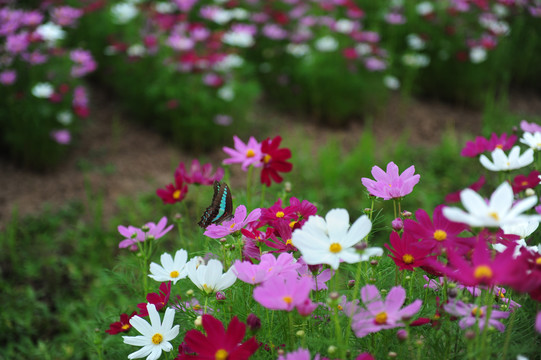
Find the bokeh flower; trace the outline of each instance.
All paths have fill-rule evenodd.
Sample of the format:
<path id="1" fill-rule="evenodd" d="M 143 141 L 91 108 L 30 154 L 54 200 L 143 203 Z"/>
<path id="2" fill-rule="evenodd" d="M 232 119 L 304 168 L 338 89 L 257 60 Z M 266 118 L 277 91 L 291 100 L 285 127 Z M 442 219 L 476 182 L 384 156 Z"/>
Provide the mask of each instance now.
<path id="1" fill-rule="evenodd" d="M 287 148 L 279 148 L 282 139 L 279 135 L 272 139 L 268 138 L 262 142 L 261 146 L 262 160 L 261 183 L 270 186 L 272 181 L 278 183 L 282 183 L 283 179 L 279 172 L 290 172 L 292 169 L 292 164 L 286 161 L 291 157 L 291 151 Z"/>
<path id="2" fill-rule="evenodd" d="M 212 185 L 216 181 L 221 181 L 224 175 L 224 169 L 220 167 L 216 169 L 216 173 L 212 174 L 212 164 L 208 163 L 201 165 L 197 159 L 192 160 L 190 169 L 186 171 L 185 164 L 182 162 L 180 163 L 175 172 L 175 180 L 177 177 L 177 171 L 179 177 L 180 175 L 187 184 L 193 184 Z"/>
<path id="3" fill-rule="evenodd" d="M 443 305 L 444 310 L 449 314 L 460 318 L 459 322 L 459 326 L 463 329 L 471 327 L 477 323 L 480 330 L 483 330 L 490 327 L 494 328 L 501 332 L 505 331 L 505 326 L 497 320 L 509 317 L 510 313 L 493 309 L 488 314 L 487 306 L 480 306 L 476 304 L 467 304 L 459 300 Z"/>
<path id="4" fill-rule="evenodd" d="M 291 311 L 298 306 L 303 306 L 304 302 L 308 299 L 311 289 L 311 279 L 303 277 L 298 278 L 296 273 L 287 273 L 280 276 L 275 276 L 270 278 L 262 284 L 254 289 L 253 296 L 256 301 L 268 309 L 275 310 L 280 310 Z"/>
<path id="5" fill-rule="evenodd" d="M 166 185 L 165 189 L 160 188 L 156 190 L 156 194 L 161 198 L 164 204 L 173 204 L 182 201 L 186 195 L 188 191 L 188 185 L 184 183 L 185 180 L 182 173 L 177 169 L 174 175 L 175 180 L 175 184 L 170 184 Z"/>
<path id="6" fill-rule="evenodd" d="M 249 141 L 246 144 L 236 136 L 234 136 L 234 149 L 227 147 L 223 147 L 223 151 L 231 157 L 223 160 L 223 164 L 241 163 L 241 169 L 245 172 L 249 166 L 259 167 L 262 166 L 261 159 L 262 158 L 261 145 L 254 137 L 250 137 Z"/>

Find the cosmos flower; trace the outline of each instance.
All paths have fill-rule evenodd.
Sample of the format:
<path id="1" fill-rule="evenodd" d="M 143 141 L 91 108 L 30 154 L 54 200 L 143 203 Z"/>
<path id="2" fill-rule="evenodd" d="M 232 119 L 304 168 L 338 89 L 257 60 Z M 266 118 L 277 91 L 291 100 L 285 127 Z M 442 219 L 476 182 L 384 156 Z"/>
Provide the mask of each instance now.
<path id="1" fill-rule="evenodd" d="M 187 184 L 193 184 L 212 185 L 216 181 L 221 181 L 224 175 L 224 169 L 220 167 L 216 169 L 215 174 L 212 174 L 212 164 L 207 163 L 202 166 L 197 159 L 194 159 L 189 170 L 185 170 L 185 164 L 182 162 L 180 163 L 175 172 L 175 180 L 177 177 L 177 171 L 179 177 L 180 175 Z"/>
<path id="2" fill-rule="evenodd" d="M 263 165 L 261 173 L 261 183 L 270 186 L 272 180 L 277 183 L 281 183 L 284 180 L 278 172 L 290 172 L 292 169 L 292 164 L 286 161 L 291 157 L 291 151 L 287 148 L 279 148 L 282 139 L 279 135 L 273 139 L 268 138 L 262 142 L 261 146 L 262 160 Z"/>
<path id="3" fill-rule="evenodd" d="M 250 137 L 250 138 L 247 144 L 245 144 L 236 136 L 234 136 L 234 149 L 227 147 L 223 147 L 223 151 L 231 157 L 223 160 L 223 164 L 241 163 L 241 169 L 246 172 L 248 168 L 251 165 L 258 167 L 262 166 L 261 157 L 262 159 L 261 145 L 254 137 Z"/>
<path id="4" fill-rule="evenodd" d="M 156 263 L 152 262 L 150 265 L 150 272 L 152 272 L 148 276 L 157 281 L 163 282 L 164 281 L 172 281 L 175 285 L 177 281 L 186 277 L 187 273 L 185 268 L 187 260 L 188 255 L 185 249 L 179 249 L 175 254 L 174 260 L 171 255 L 167 253 L 163 253 L 161 256 L 161 266 Z"/>
<path id="5" fill-rule="evenodd" d="M 520 140 L 520 142 L 528 146 L 532 149 L 537 150 L 541 150 L 541 132 L 536 132 L 532 133 L 528 132 L 525 132 Z"/>
<path id="6" fill-rule="evenodd" d="M 479 306 L 475 304 L 467 304 L 459 300 L 455 302 L 443 305 L 444 310 L 449 314 L 460 318 L 459 322 L 459 326 L 463 329 L 471 327 L 478 323 L 479 328 L 481 331 L 487 328 L 492 327 L 501 332 L 505 331 L 505 326 L 497 320 L 507 318 L 510 313 L 493 309 L 490 313 L 490 317 L 487 317 L 487 306 Z"/>
<path id="7" fill-rule="evenodd" d="M 538 170 L 533 170 L 527 176 L 520 174 L 514 177 L 512 183 L 511 183 L 514 193 L 517 194 L 527 189 L 533 189 L 539 184 L 540 180 L 539 176 L 540 174 Z"/>
<path id="8" fill-rule="evenodd" d="M 296 270 L 301 266 L 290 253 L 282 253 L 277 258 L 272 254 L 269 253 L 261 255 L 261 260 L 259 264 L 254 264 L 249 261 L 242 261 L 236 260 L 233 266 L 234 272 L 238 279 L 244 282 L 255 285 L 261 283 L 274 276 L 282 276 L 286 273 L 292 272 L 296 275 Z"/>
<path id="9" fill-rule="evenodd" d="M 258 208 L 253 210 L 247 216 L 247 208 L 243 205 L 239 205 L 236 209 L 233 218 L 229 220 L 225 220 L 220 224 L 212 224 L 207 227 L 203 235 L 216 239 L 218 239 L 239 231 L 248 225 L 258 220 L 262 210 Z"/>
<path id="10" fill-rule="evenodd" d="M 207 264 L 200 264 L 199 266 L 197 258 L 192 258 L 186 265 L 187 274 L 191 281 L 201 290 L 208 294 L 227 289 L 236 281 L 237 277 L 236 277 L 232 266 L 228 271 L 223 274 L 223 265 L 219 260 L 213 259 L 209 260 Z"/>
<path id="11" fill-rule="evenodd" d="M 164 204 L 173 204 L 182 201 L 186 195 L 188 191 L 188 185 L 184 183 L 184 178 L 182 174 L 177 167 L 174 176 L 175 180 L 175 184 L 170 184 L 166 185 L 165 189 L 160 188 L 156 190 L 156 194 L 161 198 Z"/>
<path id="12" fill-rule="evenodd" d="M 298 229 L 293 232 L 292 241 L 293 245 L 299 249 L 305 262 L 310 265 L 323 264 L 329 264 L 334 270 L 338 269 L 340 262 L 355 263 L 361 261 L 361 255 L 357 252 L 353 246 L 362 240 L 370 232 L 372 224 L 366 215 L 361 216 L 350 228 L 349 219 L 349 215 L 346 209 L 333 209 L 327 213 L 325 219 L 317 215 L 311 216 L 301 229 Z"/>
<path id="13" fill-rule="evenodd" d="M 136 316 L 136 311 L 135 311 L 130 315 L 128 315 L 124 313 L 120 315 L 120 321 L 111 323 L 109 328 L 105 332 L 111 335 L 115 335 L 122 332 L 126 332 L 130 330 L 132 326 L 129 321 L 135 314 Z"/>
<path id="14" fill-rule="evenodd" d="M 528 149 L 521 155 L 519 146 L 514 146 L 510 152 L 507 156 L 501 148 L 497 148 L 491 153 L 492 161 L 491 161 L 484 155 L 480 156 L 479 160 L 484 167 L 489 170 L 494 171 L 508 171 L 518 169 L 530 165 L 534 159 L 533 154 L 534 152 L 532 148 Z"/>
<path id="15" fill-rule="evenodd" d="M 417 299 L 412 303 L 401 309 L 406 299 L 406 291 L 400 286 L 392 287 L 384 300 L 382 299 L 379 291 L 375 285 L 366 285 L 361 290 L 361 299 L 365 308 L 360 310 L 353 316 L 352 329 L 357 337 L 363 337 L 371 333 L 386 329 L 396 328 L 404 325 L 403 321 L 410 318 L 420 310 L 422 304 L 421 300 Z"/>
<path id="16" fill-rule="evenodd" d="M 148 304 L 147 307 L 150 319 L 150 323 L 138 316 L 133 316 L 130 320 L 130 324 L 142 334 L 138 336 L 123 336 L 124 343 L 136 346 L 141 346 L 141 349 L 128 355 L 129 359 L 143 358 L 147 355 L 147 360 L 157 360 L 161 355 L 162 351 L 170 352 L 174 348 L 170 342 L 179 334 L 179 325 L 173 325 L 175 310 L 171 308 L 166 309 L 162 323 L 158 312 L 153 304 Z"/>
<path id="17" fill-rule="evenodd" d="M 429 255 L 430 249 L 419 247 L 415 245 L 418 244 L 417 240 L 407 232 L 403 232 L 401 237 L 397 232 L 393 231 L 390 236 L 390 247 L 388 243 L 383 245 L 392 253 L 387 256 L 391 257 L 400 270 L 412 270 L 425 264 L 425 260 Z"/>
<path id="18" fill-rule="evenodd" d="M 169 301 L 171 290 L 171 282 L 169 281 L 167 282 L 162 282 L 159 289 L 158 293 L 151 293 L 147 294 L 146 298 L 147 302 L 137 304 L 139 311 L 138 315 L 142 317 L 150 315 L 148 313 L 147 304 L 153 304 L 158 311 L 165 307 Z"/>
<path id="19" fill-rule="evenodd" d="M 382 198 L 385 200 L 404 197 L 413 191 L 413 187 L 419 182 L 420 175 L 414 175 L 415 167 L 412 165 L 401 174 L 399 176 L 399 168 L 391 161 L 387 166 L 386 172 L 377 166 L 372 167 L 372 174 L 375 180 L 367 178 L 362 178 L 362 183 L 371 195 Z"/>
<path id="20" fill-rule="evenodd" d="M 258 349 L 259 345 L 254 336 L 243 343 L 242 342 L 246 329 L 246 325 L 238 320 L 235 315 L 228 326 L 227 330 L 225 330 L 223 324 L 211 315 L 206 314 L 202 316 L 202 325 L 206 334 L 205 336 L 201 331 L 193 329 L 188 331 L 185 336 L 184 341 L 194 354 L 181 353 L 178 358 L 180 360 L 213 359 L 246 360 Z"/>
<path id="21" fill-rule="evenodd" d="M 275 276 L 270 278 L 262 284 L 254 289 L 253 296 L 256 301 L 268 309 L 275 310 L 280 310 L 291 311 L 296 307 L 302 307 L 309 296 L 311 289 L 311 279 L 303 277 L 298 278 L 296 273 L 289 272 L 280 276 Z"/>
<path id="22" fill-rule="evenodd" d="M 500 227 L 504 225 L 525 222 L 530 220 L 541 221 L 541 216 L 537 215 L 522 215 L 522 213 L 533 207 L 537 202 L 537 196 L 532 196 L 514 203 L 513 192 L 510 183 L 504 182 L 492 194 L 488 203 L 476 192 L 470 189 L 463 190 L 460 195 L 462 203 L 468 212 L 458 208 L 452 207 L 444 207 L 442 211 L 444 216 L 451 221 L 463 223 L 475 227 Z"/>

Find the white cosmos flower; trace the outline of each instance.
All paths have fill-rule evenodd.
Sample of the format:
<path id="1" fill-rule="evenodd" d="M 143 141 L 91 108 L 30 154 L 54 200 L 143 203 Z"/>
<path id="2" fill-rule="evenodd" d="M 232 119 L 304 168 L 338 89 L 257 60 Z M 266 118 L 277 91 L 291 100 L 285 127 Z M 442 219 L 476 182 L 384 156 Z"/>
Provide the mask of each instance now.
<path id="1" fill-rule="evenodd" d="M 541 132 L 536 132 L 532 133 L 528 132 L 525 132 L 520 140 L 521 143 L 525 144 L 531 148 L 535 150 L 541 150 Z"/>
<path id="2" fill-rule="evenodd" d="M 486 60 L 487 56 L 487 53 L 484 47 L 480 46 L 475 46 L 470 49 L 469 56 L 472 63 L 477 64 L 482 62 Z"/>
<path id="3" fill-rule="evenodd" d="M 531 220 L 525 222 L 507 225 L 503 225 L 502 228 L 505 234 L 510 234 L 520 236 L 523 240 L 529 236 L 537 229 L 539 225 L 539 221 Z"/>
<path id="4" fill-rule="evenodd" d="M 335 50 L 338 48 L 338 44 L 337 40 L 330 36 L 325 36 L 323 37 L 318 39 L 315 43 L 315 48 L 320 51 L 323 52 L 330 52 Z"/>
<path id="5" fill-rule="evenodd" d="M 40 35 L 43 40 L 49 43 L 53 43 L 59 40 L 64 39 L 65 35 L 65 32 L 62 27 L 51 22 L 46 23 L 41 25 L 36 28 L 36 32 Z"/>
<path id="6" fill-rule="evenodd" d="M 139 11 L 137 7 L 133 3 L 124 2 L 123 3 L 119 3 L 112 6 L 110 10 L 114 22 L 118 24 L 125 24 L 132 20 L 132 19 L 138 15 Z"/>
<path id="7" fill-rule="evenodd" d="M 54 89 L 52 85 L 49 83 L 38 83 L 31 89 L 31 93 L 36 97 L 41 98 L 49 98 L 54 93 Z"/>
<path id="8" fill-rule="evenodd" d="M 479 160 L 484 167 L 489 170 L 494 171 L 508 171 L 521 168 L 530 165 L 534 160 L 533 153 L 533 149 L 528 149 L 521 155 L 519 146 L 514 146 L 511 150 L 508 157 L 502 149 L 497 148 L 491 153 L 492 163 L 484 154 L 480 156 Z"/>
<path id="9" fill-rule="evenodd" d="M 499 227 L 532 221 L 541 221 L 541 215 L 522 215 L 522 213 L 533 207 L 537 202 L 537 196 L 528 197 L 513 204 L 514 200 L 512 187 L 506 181 L 497 188 L 491 196 L 488 205 L 483 197 L 473 190 L 469 189 L 463 190 L 460 194 L 461 201 L 467 212 L 461 209 L 453 207 L 443 207 L 443 214 L 446 218 L 454 222 L 464 223 L 474 227 Z"/>
<path id="10" fill-rule="evenodd" d="M 142 358 L 147 356 L 147 360 L 156 360 L 161 356 L 162 350 L 168 352 L 172 350 L 173 346 L 169 341 L 174 339 L 179 334 L 179 325 L 172 326 L 174 320 L 175 310 L 171 308 L 167 308 L 162 323 L 158 312 L 154 304 L 147 304 L 147 310 L 149 314 L 150 324 L 147 321 L 136 315 L 130 319 L 130 324 L 143 335 L 136 336 L 123 336 L 124 343 L 136 346 L 142 346 L 142 348 L 128 355 L 128 359 Z"/>
<path id="11" fill-rule="evenodd" d="M 167 253 L 163 253 L 160 258 L 162 266 L 156 263 L 152 262 L 150 265 L 150 272 L 152 272 L 148 276 L 157 281 L 163 282 L 166 281 L 173 281 L 174 285 L 179 280 L 184 278 L 187 276 L 186 265 L 188 255 L 186 250 L 180 248 L 175 254 L 174 260 L 171 255 Z"/>
<path id="12" fill-rule="evenodd" d="M 353 246 L 358 243 L 370 232 L 372 224 L 366 215 L 361 216 L 350 228 L 349 219 L 349 215 L 346 209 L 333 209 L 328 212 L 325 218 L 316 215 L 309 218 L 302 228 L 294 231 L 292 237 L 292 244 L 299 249 L 305 262 L 310 265 L 321 264 L 328 264 L 334 269 L 338 269 L 340 262 L 355 263 L 361 261 L 366 261 L 371 256 L 381 256 L 384 251 L 380 248 L 366 248 L 362 257 Z"/>
<path id="13" fill-rule="evenodd" d="M 248 32 L 244 31 L 231 31 L 224 34 L 222 38 L 222 42 L 229 45 L 234 46 L 245 48 L 252 46 L 254 44 L 254 40 L 253 35 Z"/>
<path id="14" fill-rule="evenodd" d="M 223 273 L 223 266 L 221 262 L 215 259 L 209 260 L 207 264 L 198 264 L 197 258 L 192 258 L 186 265 L 188 276 L 193 283 L 200 289 L 204 291 L 208 294 L 223 290 L 233 285 L 237 278 L 233 272 L 233 266 L 225 273 Z"/>

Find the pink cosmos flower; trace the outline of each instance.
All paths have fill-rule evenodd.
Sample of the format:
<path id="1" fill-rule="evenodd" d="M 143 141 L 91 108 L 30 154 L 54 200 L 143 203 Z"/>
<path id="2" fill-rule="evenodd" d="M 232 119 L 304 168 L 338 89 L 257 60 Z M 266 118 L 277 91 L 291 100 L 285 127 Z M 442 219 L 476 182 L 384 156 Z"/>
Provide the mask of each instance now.
<path id="1" fill-rule="evenodd" d="M 282 253 L 277 258 L 272 254 L 268 254 L 261 255 L 261 260 L 259 264 L 253 264 L 248 261 L 242 261 L 236 260 L 233 266 L 233 271 L 237 278 L 244 282 L 254 285 L 262 283 L 268 279 L 275 276 L 283 276 L 288 273 L 292 272 L 296 275 L 296 271 L 302 264 L 297 263 L 292 254 L 286 253 Z"/>
<path id="2" fill-rule="evenodd" d="M 373 285 L 366 285 L 361 290 L 361 299 L 366 309 L 361 309 L 353 317 L 352 328 L 357 337 L 363 337 L 371 333 L 379 331 L 383 329 L 389 329 L 404 326 L 403 322 L 410 318 L 420 310 L 422 303 L 421 299 L 417 299 L 412 303 L 401 309 L 406 299 L 406 291 L 400 286 L 392 287 L 385 300 L 382 299 L 379 290 Z"/>
<path id="3" fill-rule="evenodd" d="M 282 310 L 291 311 L 298 306 L 305 306 L 305 302 L 309 297 L 311 286 L 311 281 L 307 278 L 298 279 L 296 274 L 288 273 L 286 275 L 280 277 L 276 276 L 269 279 L 255 289 L 254 288 L 253 296 L 255 300 L 265 307 L 272 310 Z"/>
<path id="4" fill-rule="evenodd" d="M 311 279 L 311 290 L 316 291 L 327 290 L 328 288 L 326 282 L 330 280 L 333 275 L 333 273 L 330 269 L 326 269 L 321 272 L 322 266 L 311 266 L 305 263 L 301 256 L 297 262 L 299 264 L 299 268 L 297 269 L 299 277 L 305 277 Z M 314 267 L 317 270 L 313 271 Z"/>
<path id="5" fill-rule="evenodd" d="M 15 70 L 6 70 L 1 72 L 0 73 L 0 83 L 4 85 L 10 85 L 14 83 L 16 79 L 16 74 Z"/>
<path id="6" fill-rule="evenodd" d="M 246 226 L 258 220 L 261 213 L 261 209 L 257 208 L 252 211 L 246 217 L 247 211 L 245 205 L 239 205 L 236 209 L 233 218 L 230 220 L 225 220 L 221 225 L 213 224 L 209 225 L 203 235 L 213 238 L 218 239 L 224 237 L 233 233 L 240 230 Z"/>
<path id="7" fill-rule="evenodd" d="M 465 146 L 462 150 L 460 155 L 464 157 L 475 157 L 480 154 L 486 151 L 487 149 L 488 144 L 488 140 L 483 137 L 479 136 L 478 136 L 472 141 L 467 141 Z"/>
<path id="8" fill-rule="evenodd" d="M 527 132 L 533 133 L 537 132 L 541 132 L 541 126 L 535 123 L 530 123 L 525 120 L 522 120 L 520 123 L 520 127 L 522 131 Z"/>
<path id="9" fill-rule="evenodd" d="M 234 149 L 227 147 L 223 147 L 223 151 L 227 153 L 231 157 L 222 161 L 224 165 L 236 163 L 241 163 L 241 169 L 246 172 L 248 168 L 251 164 L 255 167 L 259 167 L 263 164 L 261 161 L 262 157 L 261 146 L 254 137 L 250 137 L 250 138 L 247 144 L 245 144 L 236 136 L 234 136 Z"/>
<path id="10" fill-rule="evenodd" d="M 413 165 L 406 169 L 403 173 L 399 175 L 399 167 L 392 162 L 391 161 L 387 166 L 387 171 L 385 172 L 377 166 L 373 167 L 371 172 L 375 180 L 367 178 L 362 178 L 362 183 L 367 189 L 371 195 L 382 198 L 385 200 L 404 197 L 413 191 L 413 187 L 419 182 L 420 175 L 413 175 L 415 171 L 415 167 Z"/>
<path id="11" fill-rule="evenodd" d="M 537 332 L 541 333 L 541 311 L 539 311 L 536 317 L 535 328 Z"/>
<path id="12" fill-rule="evenodd" d="M 50 133 L 51 138 L 57 143 L 63 145 L 67 145 L 71 143 L 71 134 L 69 130 L 65 129 L 60 129 L 62 130 L 52 130 Z"/>
<path id="13" fill-rule="evenodd" d="M 310 351 L 306 349 L 300 348 L 292 352 L 283 355 L 279 355 L 278 360 L 311 360 L 311 358 Z"/>
<path id="14" fill-rule="evenodd" d="M 216 181 L 221 181 L 224 175 L 224 169 L 220 167 L 216 169 L 215 174 L 212 174 L 212 163 L 207 163 L 201 166 L 198 160 L 194 159 L 188 172 L 183 162 L 180 163 L 175 172 L 175 179 L 177 172 L 183 178 L 185 182 L 189 184 L 193 184 L 212 185 Z"/>
<path id="15" fill-rule="evenodd" d="M 143 226 L 149 230 L 145 233 L 142 229 L 131 226 L 131 225 L 127 227 L 120 225 L 117 228 L 120 234 L 126 238 L 119 243 L 119 248 L 125 248 L 129 247 L 130 251 L 137 251 L 137 242 L 142 242 L 149 238 L 158 239 L 162 237 L 173 228 L 173 225 L 166 227 L 167 223 L 167 219 L 164 215 L 157 224 L 150 222 Z"/>
<path id="16" fill-rule="evenodd" d="M 68 6 L 59 6 L 61 7 L 54 8 L 51 13 L 52 18 L 54 22 L 58 25 L 63 26 L 70 26 L 74 24 L 77 19 L 83 15 L 83 10 L 79 9 Z"/>
<path id="17" fill-rule="evenodd" d="M 490 313 L 490 317 L 487 319 L 487 306 L 479 306 L 475 304 L 466 304 L 459 300 L 454 303 L 443 304 L 444 310 L 451 315 L 460 317 L 459 326 L 463 329 L 474 326 L 478 322 L 479 329 L 482 330 L 488 327 L 493 327 L 502 332 L 505 330 L 505 326 L 497 320 L 500 319 L 507 318 L 510 313 L 493 309 Z"/>
<path id="18" fill-rule="evenodd" d="M 517 135 L 511 135 L 509 136 L 505 133 L 499 136 L 493 132 L 489 139 L 484 138 L 480 136 L 477 136 L 474 141 L 468 141 L 464 147 L 461 152 L 461 156 L 466 157 L 475 157 L 486 151 L 491 152 L 497 148 L 504 150 L 508 150 L 512 148 L 515 143 L 517 139 Z"/>
<path id="19" fill-rule="evenodd" d="M 70 58 L 75 64 L 71 70 L 71 76 L 78 78 L 84 76 L 89 73 L 94 71 L 98 67 L 92 56 L 90 52 L 82 49 L 75 49 L 70 52 Z"/>
<path id="20" fill-rule="evenodd" d="M 404 220 L 404 224 L 405 232 L 409 233 L 417 239 L 422 239 L 418 246 L 430 250 L 435 250 L 438 255 L 443 247 L 452 247 L 456 246 L 456 242 L 458 235 L 469 228 L 465 224 L 452 222 L 447 219 L 442 213 L 443 205 L 440 205 L 435 208 L 432 221 L 425 210 L 421 209 L 417 210 L 415 214 L 417 221 L 409 219 Z"/>

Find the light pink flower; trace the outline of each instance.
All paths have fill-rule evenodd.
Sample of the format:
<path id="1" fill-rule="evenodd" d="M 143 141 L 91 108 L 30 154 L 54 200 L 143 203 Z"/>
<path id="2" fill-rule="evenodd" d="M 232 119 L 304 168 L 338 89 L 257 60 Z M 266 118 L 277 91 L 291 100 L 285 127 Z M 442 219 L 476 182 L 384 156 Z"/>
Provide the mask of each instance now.
<path id="1" fill-rule="evenodd" d="M 257 208 L 252 211 L 246 217 L 247 211 L 245 205 L 239 205 L 235 211 L 234 217 L 230 220 L 226 220 L 220 225 L 212 224 L 207 227 L 204 233 L 206 236 L 217 239 L 224 237 L 233 233 L 240 230 L 249 224 L 259 219 L 261 213 L 261 209 Z"/>
<path id="2" fill-rule="evenodd" d="M 413 165 L 406 169 L 403 173 L 399 175 L 399 167 L 391 161 L 387 166 L 386 172 L 377 166 L 373 167 L 371 172 L 375 180 L 367 178 L 362 178 L 362 183 L 367 189 L 371 195 L 382 198 L 385 200 L 404 197 L 413 191 L 413 187 L 419 182 L 420 175 L 413 175 L 415 171 L 415 167 Z"/>
<path id="3" fill-rule="evenodd" d="M 243 143 L 237 136 L 234 136 L 234 149 L 227 147 L 223 147 L 223 151 L 227 153 L 231 157 L 223 161 L 224 165 L 236 163 L 242 163 L 241 167 L 243 171 L 246 171 L 249 166 L 252 165 L 255 167 L 259 167 L 262 166 L 261 157 L 262 159 L 261 145 L 254 137 L 250 137 L 250 138 L 247 144 Z"/>
<path id="4" fill-rule="evenodd" d="M 296 271 L 302 264 L 297 263 L 292 254 L 288 253 L 282 253 L 277 258 L 272 254 L 268 253 L 261 256 L 261 260 L 259 264 L 254 264 L 248 261 L 244 261 L 236 260 L 233 266 L 233 271 L 239 280 L 253 285 L 262 283 L 268 279 L 275 276 L 282 276 L 287 273 L 292 272 L 296 275 Z"/>
<path id="5" fill-rule="evenodd" d="M 67 145 L 71 143 L 71 135 L 70 131 L 65 129 L 60 129 L 62 130 L 52 130 L 50 133 L 51 138 L 56 142 L 59 144 L 63 145 Z"/>
<path id="6" fill-rule="evenodd" d="M 154 239 L 158 239 L 162 237 L 173 228 L 173 225 L 166 227 L 167 223 L 167 219 L 164 215 L 157 224 L 150 222 L 144 225 L 149 230 L 145 233 L 142 229 L 131 226 L 126 227 L 121 225 L 117 228 L 120 234 L 126 238 L 119 243 L 119 248 L 125 248 L 129 247 L 130 251 L 136 251 L 138 247 L 136 243 L 146 241 L 144 240 L 151 237 Z"/>
<path id="7" fill-rule="evenodd" d="M 383 329 L 389 329 L 403 326 L 403 321 L 407 320 L 417 313 L 421 307 L 422 301 L 418 299 L 409 305 L 401 309 L 406 297 L 406 291 L 400 286 L 392 287 L 385 300 L 382 299 L 379 290 L 373 285 L 366 285 L 361 290 L 361 299 L 365 307 L 353 316 L 352 328 L 357 337 L 364 337 L 370 333 L 377 332 Z"/>
<path id="8" fill-rule="evenodd" d="M 307 278 L 298 279 L 296 275 L 297 274 L 289 273 L 285 276 L 273 277 L 269 279 L 261 285 L 254 289 L 253 296 L 255 300 L 265 307 L 272 310 L 282 310 L 291 311 L 298 306 L 302 307 L 305 306 L 305 302 L 309 297 L 311 285 L 311 281 Z"/>
<path id="9" fill-rule="evenodd" d="M 541 311 L 539 311 L 536 317 L 535 328 L 537 331 L 537 332 L 541 333 Z"/>
<path id="10" fill-rule="evenodd" d="M 536 132 L 541 132 L 541 126 L 535 123 L 530 123 L 525 120 L 522 120 L 520 123 L 520 128 L 525 132 L 535 133 Z"/>
<path id="11" fill-rule="evenodd" d="M 500 319 L 507 318 L 510 313 L 493 309 L 490 313 L 490 317 L 486 318 L 487 312 L 487 306 L 479 306 L 475 304 L 466 304 L 459 300 L 454 303 L 445 304 L 443 307 L 446 312 L 454 316 L 460 317 L 459 326 L 463 329 L 474 326 L 477 321 L 481 331 L 487 327 L 493 327 L 502 332 L 505 330 L 505 326 L 497 320 Z"/>

